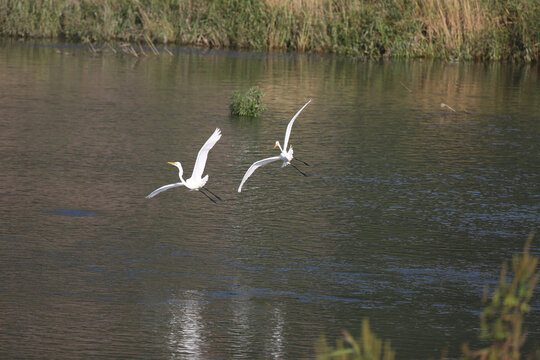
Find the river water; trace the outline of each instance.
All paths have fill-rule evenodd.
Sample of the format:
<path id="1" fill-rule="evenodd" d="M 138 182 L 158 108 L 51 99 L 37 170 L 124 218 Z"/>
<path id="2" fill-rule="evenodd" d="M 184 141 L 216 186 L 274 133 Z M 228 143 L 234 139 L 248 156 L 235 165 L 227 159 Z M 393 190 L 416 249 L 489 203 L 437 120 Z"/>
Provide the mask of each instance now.
<path id="1" fill-rule="evenodd" d="M 326 56 L 176 49 L 169 53 L 136 57 L 109 52 L 96 54 L 86 48 L 68 45 L 4 41 L 0 43 L 0 358 L 283 359 L 314 358 L 314 342 L 324 333 L 332 345 L 344 329 L 359 336 L 362 319 L 369 318 L 374 334 L 391 341 L 399 359 L 439 358 L 444 351 L 456 358 L 464 341 L 476 346 L 484 284 L 496 285 L 502 262 L 521 250 L 529 233 L 538 229 L 540 217 L 540 77 L 537 67 L 505 64 L 446 63 L 427 61 L 365 62 Z M 224 200 L 214 204 L 199 193 L 176 187 L 148 200 L 144 197 L 159 186 L 178 181 L 178 171 L 166 162 L 181 161 L 188 178 L 200 147 L 218 126 L 224 136 L 210 152 L 205 173 L 209 173 L 208 187 Z M 314 100 L 295 121 L 290 140 L 298 157 L 311 165 L 295 164 L 309 176 L 303 177 L 294 168 L 274 163 L 257 170 L 246 183 L 241 194 L 235 190 L 252 162 L 279 153 L 271 148 L 276 140 L 282 141 L 287 122 L 310 97 Z M 232 92 L 258 85 L 265 94 L 266 111 L 257 119 L 232 117 L 228 108 Z M 530 348 L 539 343 L 540 297 L 536 294 L 527 321 Z M 532 243 L 532 254 L 540 255 L 539 237 Z"/>

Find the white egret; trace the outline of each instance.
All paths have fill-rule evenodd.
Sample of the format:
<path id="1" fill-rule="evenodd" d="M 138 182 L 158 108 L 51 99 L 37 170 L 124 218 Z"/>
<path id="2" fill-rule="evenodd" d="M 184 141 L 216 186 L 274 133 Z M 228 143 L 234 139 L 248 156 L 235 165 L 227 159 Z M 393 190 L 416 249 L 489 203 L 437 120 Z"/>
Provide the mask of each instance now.
<path id="1" fill-rule="evenodd" d="M 176 166 L 179 170 L 179 174 L 180 182 L 165 185 L 151 192 L 146 198 L 151 198 L 162 192 L 175 187 L 184 186 L 191 190 L 199 191 L 215 203 L 215 200 L 211 198 L 208 194 L 203 191 L 203 189 L 209 192 L 219 200 L 223 200 L 207 188 L 205 186 L 208 180 L 208 175 L 202 177 L 209 152 L 221 137 L 221 132 L 218 127 L 201 148 L 198 153 L 191 177 L 185 181 L 183 178 L 183 169 L 180 162 L 169 162 L 167 163 Z"/>
<path id="2" fill-rule="evenodd" d="M 295 120 L 302 111 L 311 101 L 311 98 L 294 116 L 290 121 L 287 127 L 285 134 L 283 148 L 277 140 L 273 148 L 279 147 L 281 153 L 277 156 L 272 157 L 260 160 L 252 164 L 245 174 L 238 189 L 238 192 L 241 192 L 242 187 L 245 182 L 253 173 L 256 169 L 267 164 L 277 161 L 282 160 L 282 168 L 290 164 L 303 175 L 308 176 L 300 170 L 293 164 L 291 162 L 293 159 L 293 149 L 291 145 L 287 152 L 287 147 L 293 124 Z M 298 159 L 295 159 L 302 162 L 307 165 L 308 164 Z"/>

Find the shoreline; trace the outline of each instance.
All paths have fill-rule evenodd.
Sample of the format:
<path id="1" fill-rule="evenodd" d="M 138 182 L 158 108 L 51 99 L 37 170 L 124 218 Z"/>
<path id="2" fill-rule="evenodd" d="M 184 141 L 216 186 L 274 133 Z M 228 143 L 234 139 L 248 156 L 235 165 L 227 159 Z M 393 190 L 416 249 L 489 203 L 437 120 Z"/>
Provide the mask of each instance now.
<path id="1" fill-rule="evenodd" d="M 46 39 L 96 45 L 106 45 L 112 42 L 125 42 L 141 48 L 145 45 L 154 51 L 156 45 L 193 46 L 197 48 L 243 50 L 265 52 L 293 52 L 323 54 L 332 54 L 360 59 L 405 59 L 422 58 L 455 61 L 505 61 L 535 63 L 540 59 L 540 8 L 535 0 L 490 1 L 486 0 L 413 0 L 405 4 L 392 0 L 377 2 L 354 0 L 263 0 L 255 2 L 247 0 L 182 1 L 168 0 L 4 0 L 0 5 L 0 36 L 9 38 Z"/>

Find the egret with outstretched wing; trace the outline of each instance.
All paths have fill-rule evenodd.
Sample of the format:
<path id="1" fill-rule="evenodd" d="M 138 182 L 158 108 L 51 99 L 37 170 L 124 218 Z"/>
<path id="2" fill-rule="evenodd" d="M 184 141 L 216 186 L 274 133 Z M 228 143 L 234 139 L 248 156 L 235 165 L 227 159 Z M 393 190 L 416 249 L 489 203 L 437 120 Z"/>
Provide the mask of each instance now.
<path id="1" fill-rule="evenodd" d="M 278 141 L 275 142 L 274 148 L 278 147 L 281 151 L 280 155 L 260 160 L 252 164 L 245 174 L 238 189 L 238 192 L 241 192 L 242 187 L 247 179 L 251 176 L 256 169 L 267 164 L 277 161 L 282 160 L 282 168 L 290 164 L 292 166 L 302 174 L 302 175 L 307 176 L 305 173 L 300 170 L 293 164 L 290 162 L 294 159 L 293 154 L 293 149 L 291 145 L 287 152 L 287 147 L 289 140 L 292 128 L 294 122 L 298 116 L 302 111 L 311 101 L 311 98 L 293 117 L 288 124 L 285 134 L 284 140 L 284 144 L 283 149 Z M 308 164 L 298 159 L 295 159 L 302 162 L 307 165 Z"/>
<path id="2" fill-rule="evenodd" d="M 167 163 L 176 166 L 179 170 L 179 174 L 180 182 L 165 185 L 151 192 L 146 198 L 151 198 L 162 192 L 175 187 L 184 186 L 191 190 L 199 191 L 215 203 L 215 200 L 202 190 L 204 190 L 215 196 L 218 200 L 222 199 L 204 186 L 208 180 L 208 175 L 202 177 L 209 152 L 221 137 L 221 132 L 218 127 L 214 132 L 199 151 L 197 157 L 191 177 L 185 181 L 183 178 L 183 169 L 180 162 L 169 162 Z"/>

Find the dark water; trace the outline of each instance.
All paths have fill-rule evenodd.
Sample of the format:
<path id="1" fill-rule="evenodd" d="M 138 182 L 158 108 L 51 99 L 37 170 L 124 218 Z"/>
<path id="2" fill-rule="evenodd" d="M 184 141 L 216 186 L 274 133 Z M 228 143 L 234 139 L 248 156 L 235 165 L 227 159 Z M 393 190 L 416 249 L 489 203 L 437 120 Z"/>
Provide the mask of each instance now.
<path id="1" fill-rule="evenodd" d="M 3 42 L 0 47 L 0 217 L 0 358 L 67 358 L 290 359 L 314 357 L 314 341 L 324 333 L 332 343 L 344 329 L 359 335 L 362 318 L 369 317 L 374 333 L 391 340 L 399 359 L 438 358 L 445 349 L 451 357 L 458 357 L 463 342 L 477 343 L 483 284 L 496 284 L 502 261 L 521 250 L 528 233 L 538 228 L 540 217 L 540 81 L 537 67 L 497 64 L 453 64 L 422 61 L 377 63 L 311 56 L 273 55 L 181 49 L 171 55 L 133 57 L 110 54 L 96 55 L 83 48 Z M 217 205 L 184 188 L 172 189 L 148 200 L 144 197 L 157 187 L 177 181 L 177 170 L 166 162 L 181 161 L 189 178 L 198 149 L 218 126 L 224 135 L 210 153 L 207 165 L 208 187 L 225 200 Z M 261 168 L 248 180 L 241 195 L 235 191 L 251 162 L 278 154 L 271 146 L 282 137 L 289 118 L 310 98 L 314 99 L 294 124 L 291 140 L 296 155 L 313 166 L 297 165 L 311 176 L 301 177 L 291 166 L 281 169 L 277 163 Z M 232 118 L 227 111 L 232 92 L 254 85 L 261 86 L 267 110 L 258 120 Z M 530 331 L 528 347 L 534 347 L 539 337 L 540 297 L 536 294 L 526 324 Z M 538 235 L 531 251 L 540 256 Z"/>

